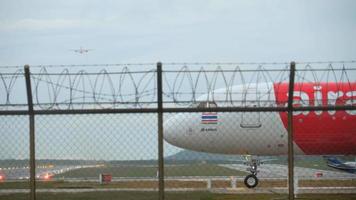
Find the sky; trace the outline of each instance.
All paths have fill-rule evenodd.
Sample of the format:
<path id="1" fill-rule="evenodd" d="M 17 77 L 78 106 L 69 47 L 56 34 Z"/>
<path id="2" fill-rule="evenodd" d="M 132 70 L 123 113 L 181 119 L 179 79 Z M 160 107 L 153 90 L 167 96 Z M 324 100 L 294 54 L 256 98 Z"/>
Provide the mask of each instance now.
<path id="1" fill-rule="evenodd" d="M 0 0 L 0 66 L 21 66 L 25 64 L 39 65 L 126 63 L 185 62 L 256 62 L 325 61 L 356 60 L 356 1 L 352 0 L 248 0 L 244 1 L 232 0 L 125 0 L 69 0 L 65 1 L 51 0 Z M 82 116 L 73 119 L 69 116 L 45 118 L 37 118 L 38 148 L 38 158 L 129 159 L 150 159 L 156 157 L 156 122 L 154 117 L 146 115 L 137 120 L 136 118 L 106 115 Z M 0 141 L 6 141 L 0 149 L 0 158 L 26 158 L 28 147 L 28 120 L 27 116 L 17 117 L 3 116 L 0 125 L 2 131 Z M 11 97 L 13 103 L 17 97 L 25 101 L 24 85 L 21 79 L 14 88 L 21 92 L 13 92 Z M 72 51 L 81 47 L 94 50 L 84 54 L 79 54 Z M 169 147 L 167 155 L 177 151 L 173 147 Z M 0 93 L 1 103 L 5 102 L 5 95 Z M 142 140 L 148 132 L 150 136 L 148 140 Z M 40 98 L 46 98 L 46 88 Z M 128 130 L 129 135 L 121 130 Z M 127 135 L 121 138 L 120 134 Z"/>
<path id="2" fill-rule="evenodd" d="M 54 0 L 16 0 L 0 0 L 0 66 L 10 65 L 73 64 L 115 63 L 168 62 L 270 62 L 295 60 L 302 61 L 354 60 L 356 56 L 356 42 L 354 38 L 356 34 L 356 1 L 350 0 L 301 0 L 297 1 L 271 0 L 266 1 L 254 0 L 239 1 L 233 0 L 174 0 L 170 1 L 160 0 L 138 0 L 126 1 L 104 0 L 97 1 L 89 0 L 58 1 Z M 95 50 L 83 55 L 70 51 L 82 47 Z"/>

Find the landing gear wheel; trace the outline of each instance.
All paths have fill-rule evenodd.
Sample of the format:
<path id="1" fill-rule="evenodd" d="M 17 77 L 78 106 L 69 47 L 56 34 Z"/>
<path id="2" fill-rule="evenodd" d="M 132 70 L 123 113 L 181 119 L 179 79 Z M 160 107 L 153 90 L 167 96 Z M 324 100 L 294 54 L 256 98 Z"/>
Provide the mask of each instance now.
<path id="1" fill-rule="evenodd" d="M 246 187 L 251 188 L 253 188 L 257 186 L 258 184 L 258 178 L 253 174 L 249 174 L 251 175 L 247 175 L 244 180 L 244 185 L 245 183 Z"/>

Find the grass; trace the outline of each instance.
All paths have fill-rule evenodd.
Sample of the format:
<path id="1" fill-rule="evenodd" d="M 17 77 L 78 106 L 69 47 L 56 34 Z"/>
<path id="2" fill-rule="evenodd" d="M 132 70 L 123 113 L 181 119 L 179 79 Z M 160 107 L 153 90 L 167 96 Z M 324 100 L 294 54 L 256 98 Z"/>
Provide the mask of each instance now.
<path id="1" fill-rule="evenodd" d="M 295 164 L 296 167 L 300 167 L 316 169 L 323 170 L 336 171 L 343 172 L 343 171 L 335 169 L 326 165 L 325 161 L 321 160 L 311 160 L 305 161 L 301 160 L 297 160 L 295 163 Z"/>
<path id="2" fill-rule="evenodd" d="M 249 174 L 247 172 L 230 169 L 228 168 L 210 164 L 196 164 L 196 165 L 166 166 L 165 168 L 165 172 L 166 176 L 245 176 Z"/>
<path id="3" fill-rule="evenodd" d="M 101 184 L 97 182 L 92 182 L 84 181 L 78 182 L 56 181 L 40 181 L 36 183 L 37 188 L 42 189 L 71 189 L 110 188 L 143 188 L 158 189 L 158 181 L 146 180 L 142 180 L 140 181 L 128 181 L 112 182 L 108 184 Z M 354 180 L 300 180 L 299 185 L 301 187 L 356 187 L 356 181 Z M 205 181 L 194 180 L 186 181 L 169 180 L 165 180 L 165 188 L 200 188 L 204 189 L 207 188 L 207 182 Z M 287 187 L 287 180 L 260 180 L 258 187 L 260 188 L 283 187 Z M 0 184 L 0 189 L 29 189 L 29 182 L 4 182 Z M 231 180 L 213 180 L 211 183 L 213 188 L 231 188 Z M 236 184 L 238 188 L 245 188 L 244 183 L 239 179 Z"/>
<path id="4" fill-rule="evenodd" d="M 60 200 L 64 199 L 69 200 L 125 200 L 158 200 L 158 192 L 89 192 L 87 193 L 37 193 L 37 200 Z M 165 199 L 170 200 L 183 200 L 187 199 L 192 200 L 231 200 L 235 199 L 244 200 L 260 200 L 283 199 L 287 199 L 287 195 L 269 194 L 218 194 L 207 192 L 165 192 Z M 310 200 L 352 200 L 356 199 L 356 194 L 337 194 L 333 195 L 327 194 L 310 194 L 308 195 L 300 195 L 299 199 L 300 198 Z M 0 195 L 0 200 L 25 200 L 29 199 L 29 194 L 10 194 L 8 195 Z"/>
<path id="5" fill-rule="evenodd" d="M 300 180 L 299 184 L 303 187 L 356 187 L 356 180 L 354 179 L 350 179 L 352 180 L 336 180 L 338 181 L 332 180 Z"/>
<path id="6" fill-rule="evenodd" d="M 116 177 L 156 177 L 157 167 L 153 166 L 143 166 L 110 166 L 98 168 L 80 169 L 71 171 L 57 176 L 57 178 L 61 177 L 70 178 L 97 177 L 101 173 L 109 173 Z M 73 189 L 73 193 L 38 193 L 38 200 L 46 199 L 53 200 L 62 199 L 77 200 L 86 199 L 90 200 L 103 199 L 125 199 L 129 200 L 133 199 L 144 200 L 158 199 L 157 192 L 121 192 L 117 191 L 105 192 L 94 192 L 76 193 Z M 210 164 L 194 164 L 192 165 L 165 165 L 165 176 L 243 176 L 247 173 Z M 157 181 L 114 182 L 102 185 L 96 182 L 77 182 L 55 181 L 37 181 L 37 188 L 50 189 L 101 188 L 157 188 Z M 218 194 L 207 192 L 166 192 L 166 200 L 188 199 L 197 200 L 225 200 L 240 199 L 244 200 L 251 199 L 261 199 L 261 200 L 286 198 L 286 195 L 274 194 Z M 336 181 L 331 180 L 303 181 L 301 179 L 300 186 L 314 187 L 321 186 L 356 186 L 355 180 Z M 206 188 L 206 182 L 194 181 L 178 181 L 166 180 L 165 184 L 166 188 Z M 356 194 L 349 195 L 345 194 L 312 194 L 299 196 L 305 199 L 323 199 L 347 200 L 356 199 Z M 29 189 L 29 182 L 4 182 L 0 184 L 0 189 Z M 267 180 L 261 180 L 258 187 L 286 187 L 287 184 L 285 180 L 281 180 L 272 182 Z M 16 200 L 29 199 L 27 194 L 19 194 L 7 194 L 9 195 L 0 194 L 0 200 Z M 230 181 L 216 180 L 212 182 L 212 188 L 227 188 L 231 187 Z M 239 180 L 236 187 L 244 187 L 242 182 Z"/>
<path id="7" fill-rule="evenodd" d="M 115 177 L 156 177 L 157 173 L 157 167 L 153 166 L 132 166 L 128 165 L 126 166 L 108 166 L 97 168 L 86 168 L 73 170 L 62 174 L 56 175 L 55 178 L 71 178 L 94 177 L 98 177 L 102 173 L 108 173 Z M 243 176 L 247 175 L 247 172 L 238 171 L 236 170 L 230 169 L 216 165 L 208 164 L 196 164 L 192 165 L 165 165 L 165 175 L 168 176 Z"/>
<path id="8" fill-rule="evenodd" d="M 147 181 L 143 180 L 141 181 L 134 181 L 114 182 L 107 184 L 101 184 L 97 182 L 73 182 L 57 181 L 37 182 L 36 185 L 38 189 L 75 189 L 106 188 L 141 188 L 158 189 L 158 181 Z M 165 188 L 196 188 L 207 189 L 207 182 L 203 181 L 185 181 L 165 180 Z M 29 189 L 29 182 L 7 182 L 5 183 L 0 183 L 0 189 Z M 230 182 L 228 181 L 222 181 L 214 182 L 213 180 L 213 188 L 220 188 L 231 187 Z"/>

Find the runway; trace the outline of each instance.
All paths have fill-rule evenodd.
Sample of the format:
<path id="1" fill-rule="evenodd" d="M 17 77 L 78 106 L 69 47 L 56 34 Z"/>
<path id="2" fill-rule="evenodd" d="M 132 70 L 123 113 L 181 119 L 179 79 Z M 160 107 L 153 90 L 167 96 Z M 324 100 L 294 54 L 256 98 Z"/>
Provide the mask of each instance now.
<path id="1" fill-rule="evenodd" d="M 313 168 L 294 167 L 295 177 L 302 179 L 309 179 L 316 178 L 317 173 L 320 176 L 317 178 L 330 179 L 356 179 L 356 174 L 347 173 L 347 172 L 329 170 L 311 169 Z M 288 168 L 286 165 L 272 164 L 263 164 L 258 167 L 258 178 L 281 178 L 283 179 L 288 177 Z M 85 168 L 94 168 L 99 166 L 93 165 L 78 165 L 76 166 L 73 165 L 69 166 L 56 166 L 48 168 L 36 168 L 36 177 L 40 179 L 47 175 L 56 175 L 64 173 L 73 170 Z M 4 176 L 6 180 L 18 180 L 29 179 L 29 169 L 25 167 L 19 168 L 13 167 L 11 168 L 4 168 L 0 169 L 0 175 Z M 235 170 L 247 172 L 248 165 L 238 164 L 220 164 L 219 166 Z M 198 178 L 195 175 L 194 178 Z"/>
<path id="2" fill-rule="evenodd" d="M 261 180 L 259 186 L 253 189 L 246 188 L 244 184 L 244 175 L 232 176 L 165 176 L 165 182 L 167 191 L 209 191 L 219 193 L 288 193 L 287 179 L 288 173 L 288 169 L 286 165 L 270 164 L 263 164 L 258 167 L 259 172 L 257 176 Z M 100 184 L 97 177 L 82 177 L 74 178 L 58 179 L 54 178 L 46 183 L 46 188 L 38 188 L 37 192 L 63 192 L 61 193 L 74 192 L 119 191 L 158 191 L 158 178 L 154 176 L 148 177 L 123 177 L 113 176 L 111 183 L 104 185 Z M 356 177 L 356 175 L 344 172 L 299 167 L 295 167 L 295 192 L 299 194 L 308 193 L 355 193 L 356 187 L 352 182 Z M 29 172 L 29 168 L 13 168 L 2 169 L 1 173 L 6 173 L 6 178 L 3 184 L 9 184 L 9 188 L 0 189 L 0 195 L 12 193 L 28 193 L 29 191 L 23 183 L 28 180 Z M 75 166 L 56 166 L 45 168 L 36 168 L 38 180 L 42 179 L 44 174 L 50 174 L 54 175 L 77 169 L 95 167 L 100 167 L 95 165 L 89 165 Z M 248 166 L 241 164 L 221 164 L 218 166 L 240 171 L 245 171 Z M 12 188 L 14 184 L 18 184 L 18 187 Z M 323 175 L 317 177 L 316 174 Z M 335 185 L 335 182 L 340 183 Z"/>
<path id="3" fill-rule="evenodd" d="M 337 179 L 342 178 L 355 178 L 356 180 L 356 174 L 351 174 L 351 173 L 327 170 L 323 170 L 308 168 L 299 167 L 295 167 L 294 170 L 294 176 L 300 179 L 307 179 L 316 178 L 316 175 L 319 174 L 319 178 L 333 178 Z M 288 174 L 288 166 L 284 165 L 272 164 L 263 164 L 258 167 L 259 172 L 257 176 L 260 178 L 287 178 Z M 241 164 L 222 164 L 218 166 L 220 166 L 235 170 L 244 171 L 248 168 L 248 166 Z"/>
<path id="4" fill-rule="evenodd" d="M 84 168 L 87 168 L 98 167 L 94 165 L 79 165 L 75 166 L 71 165 L 72 166 L 64 166 L 44 167 L 40 167 L 36 168 L 36 178 L 41 179 L 45 179 L 43 178 L 47 175 L 51 176 L 61 174 L 72 170 Z M 0 171 L 0 175 L 4 176 L 4 179 L 9 180 L 18 180 L 29 179 L 30 175 L 29 168 L 27 167 L 12 167 L 8 168 L 2 168 Z"/>

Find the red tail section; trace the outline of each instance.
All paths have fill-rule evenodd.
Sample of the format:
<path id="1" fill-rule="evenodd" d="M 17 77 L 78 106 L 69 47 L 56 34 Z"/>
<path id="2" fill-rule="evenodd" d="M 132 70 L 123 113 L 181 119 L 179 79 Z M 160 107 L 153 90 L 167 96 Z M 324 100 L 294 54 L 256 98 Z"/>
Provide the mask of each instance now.
<path id="1" fill-rule="evenodd" d="M 294 141 L 302 150 L 305 154 L 312 155 L 335 155 L 339 154 L 348 155 L 356 155 L 356 111 L 347 110 L 349 111 L 312 111 L 294 112 L 293 116 L 294 130 Z M 339 105 L 356 105 L 356 83 L 335 83 L 325 82 L 323 83 L 296 83 L 294 87 L 294 93 L 293 102 L 294 106 L 316 106 Z M 288 83 L 278 83 L 274 84 L 274 88 L 276 99 L 278 105 L 286 105 L 288 100 Z M 287 113 L 280 112 L 280 116 L 285 127 L 287 127 Z"/>

